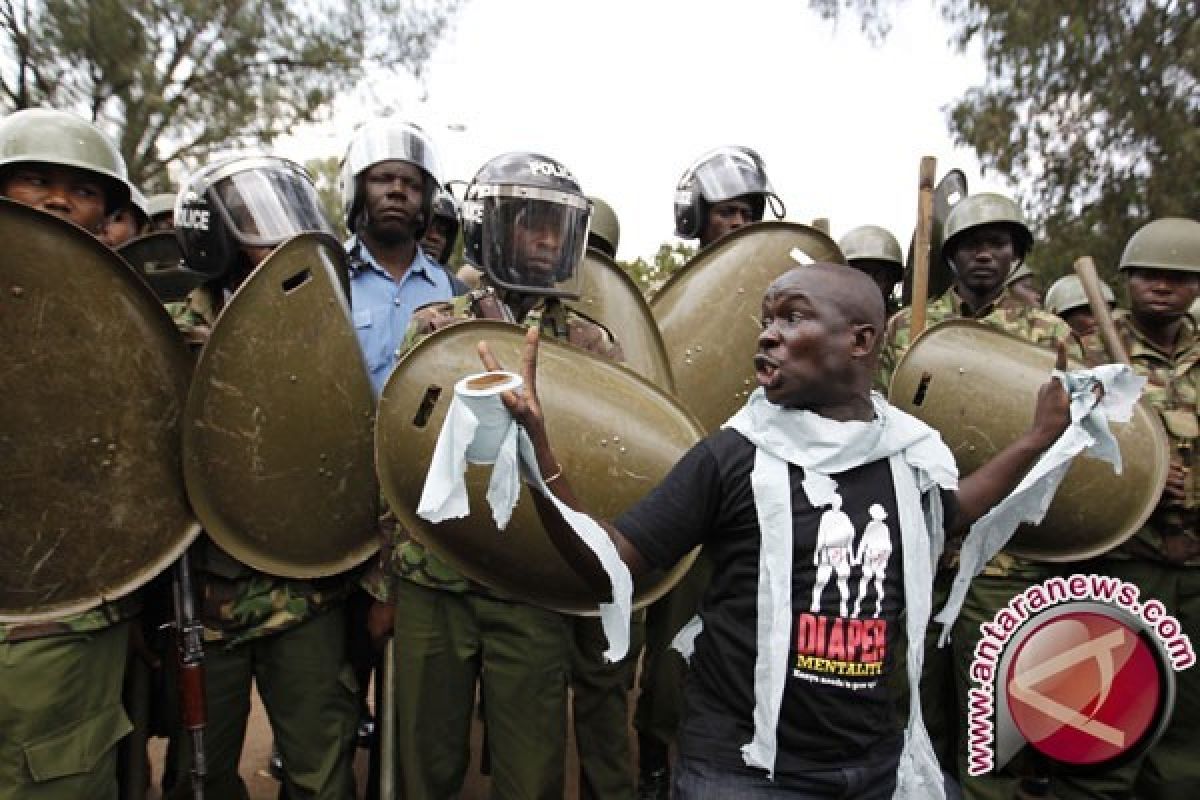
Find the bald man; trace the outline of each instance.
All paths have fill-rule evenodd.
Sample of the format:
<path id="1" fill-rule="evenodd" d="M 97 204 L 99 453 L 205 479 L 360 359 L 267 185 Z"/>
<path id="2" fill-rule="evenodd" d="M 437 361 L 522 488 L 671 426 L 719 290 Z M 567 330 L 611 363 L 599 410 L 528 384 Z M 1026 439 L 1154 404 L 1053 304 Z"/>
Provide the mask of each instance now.
<path id="1" fill-rule="evenodd" d="M 714 562 L 714 576 L 699 610 L 703 626 L 694 643 L 671 797 L 775 796 L 891 798 L 906 739 L 889 689 L 900 637 L 920 642 L 927 619 L 912 601 L 931 591 L 928 508 L 940 505 L 951 528 L 964 529 L 1007 494 L 1067 424 L 1067 396 L 1056 381 L 1042 387 L 1032 429 L 959 484 L 952 457 L 932 428 L 893 408 L 871 388 L 885 325 L 883 299 L 869 276 L 840 265 L 818 264 L 789 271 L 770 286 L 763 300 L 762 326 L 754 362 L 759 388 L 723 428 L 696 445 L 639 504 L 605 528 L 632 574 L 667 568 L 700 543 Z M 560 474 L 536 393 L 537 334 L 529 334 L 524 361 L 527 392 L 504 400 L 531 436 L 543 475 Z M 534 494 L 550 537 L 602 599 L 609 594 L 607 575 L 550 503 Z M 940 798 L 941 779 L 930 749 L 911 751 L 909 797 Z M 847 581 L 818 581 L 819 569 L 833 558 L 847 561 Z M 580 508 L 565 474 L 548 484 L 561 502 Z M 924 741 L 923 728 L 910 715 L 912 740 Z M 873 551 L 869 560 L 861 543 L 869 527 Z M 498 366 L 484 344 L 480 347 L 485 366 Z M 907 623 L 899 614 L 909 597 Z"/>

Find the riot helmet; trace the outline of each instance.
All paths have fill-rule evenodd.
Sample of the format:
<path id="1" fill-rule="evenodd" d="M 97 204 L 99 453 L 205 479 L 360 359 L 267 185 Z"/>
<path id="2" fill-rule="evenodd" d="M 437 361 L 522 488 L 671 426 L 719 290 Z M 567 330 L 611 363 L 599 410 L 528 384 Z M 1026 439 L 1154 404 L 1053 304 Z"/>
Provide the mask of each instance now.
<path id="1" fill-rule="evenodd" d="M 1200 272 L 1200 221 L 1186 218 L 1168 217 L 1152 221 L 1136 231 L 1126 244 L 1119 263 L 1119 270 L 1124 271 L 1138 268 L 1193 272 Z"/>
<path id="2" fill-rule="evenodd" d="M 449 191 L 438 188 L 433 201 L 430 224 L 426 228 L 421 244 L 427 255 L 442 265 L 446 265 L 452 252 L 460 227 L 460 215 L 457 201 Z"/>
<path id="3" fill-rule="evenodd" d="M 106 213 L 112 213 L 129 201 L 131 186 L 128 181 L 126 164 L 116 145 L 94 124 L 71 113 L 47 109 L 24 109 L 11 114 L 0 121 L 0 174 L 17 164 L 39 163 L 79 169 L 93 174 L 104 184 Z"/>
<path id="4" fill-rule="evenodd" d="M 954 206 L 947 217 L 943 232 L 944 242 L 942 252 L 953 270 L 953 257 L 957 244 L 955 240 L 968 231 L 988 225 L 1002 225 L 1010 230 L 1016 251 L 1016 263 L 1023 262 L 1033 245 L 1033 235 L 1016 203 L 1003 195 L 992 193 L 982 193 L 966 197 Z"/>
<path id="5" fill-rule="evenodd" d="M 744 196 L 750 196 L 756 222 L 762 219 L 768 200 L 776 218 L 781 219 L 786 212 L 783 202 L 774 191 L 767 176 L 764 163 L 760 156 L 751 148 L 739 146 L 725 146 L 709 151 L 696 160 L 683 174 L 676 187 L 674 206 L 676 236 L 685 239 L 698 238 L 703 230 L 710 205 Z"/>
<path id="6" fill-rule="evenodd" d="M 619 220 L 615 212 L 607 202 L 596 196 L 589 196 L 593 209 L 588 246 L 599 250 L 610 257 L 615 259 L 619 243 L 620 233 Z"/>
<path id="7" fill-rule="evenodd" d="M 1070 274 L 1061 277 L 1053 283 L 1045 295 L 1044 304 L 1046 310 L 1060 317 L 1068 312 L 1078 308 L 1088 306 L 1089 304 L 1078 275 Z M 1101 281 L 1100 286 L 1102 296 L 1110 307 L 1115 306 L 1115 296 L 1111 288 L 1105 283 Z"/>
<path id="8" fill-rule="evenodd" d="M 187 266 L 211 279 L 221 276 L 236 263 L 241 247 L 272 248 L 301 232 L 319 232 L 333 235 L 333 229 L 322 213 L 317 193 L 309 175 L 301 166 L 287 159 L 267 156 L 241 156 L 218 161 L 195 172 L 184 182 L 178 195 L 174 212 L 177 237 Z"/>
<path id="9" fill-rule="evenodd" d="M 895 265 L 897 280 L 903 271 L 904 258 L 899 243 L 891 233 L 882 227 L 874 225 L 864 225 L 855 228 L 845 234 L 838 243 L 848 263 L 853 265 L 856 260 L 864 260 L 882 262 Z"/>
<path id="10" fill-rule="evenodd" d="M 390 119 L 379 119 L 364 124 L 355 131 L 342 162 L 339 182 L 347 229 L 355 233 L 365 212 L 365 189 L 363 183 L 363 173 L 374 165 L 387 161 L 401 161 L 411 164 L 421 170 L 426 178 L 421 217 L 416 232 L 416 238 L 420 239 L 432 218 L 434 197 L 441 184 L 439 164 L 431 139 L 417 125 Z"/>
<path id="11" fill-rule="evenodd" d="M 481 269 L 496 286 L 525 295 L 579 297 L 578 271 L 586 246 L 591 210 L 591 204 L 568 169 L 555 159 L 529 152 L 515 152 L 496 157 L 482 167 L 468 187 L 462 210 L 465 259 L 471 264 Z"/>

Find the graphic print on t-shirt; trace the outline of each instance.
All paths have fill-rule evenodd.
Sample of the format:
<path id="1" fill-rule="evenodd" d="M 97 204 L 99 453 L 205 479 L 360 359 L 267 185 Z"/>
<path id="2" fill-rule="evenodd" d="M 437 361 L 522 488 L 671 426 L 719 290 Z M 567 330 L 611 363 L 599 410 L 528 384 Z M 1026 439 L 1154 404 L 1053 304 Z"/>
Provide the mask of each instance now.
<path id="1" fill-rule="evenodd" d="M 816 572 L 808 609 L 796 615 L 795 626 L 796 661 L 793 671 L 793 678 L 856 690 L 876 688 L 885 664 L 889 619 L 883 615 L 888 567 L 894 547 L 893 535 L 885 508 L 877 502 L 869 507 L 869 520 L 859 536 L 850 517 L 842 510 L 842 498 L 836 492 L 820 518 L 813 557 Z M 851 586 L 856 588 L 851 611 Z"/>

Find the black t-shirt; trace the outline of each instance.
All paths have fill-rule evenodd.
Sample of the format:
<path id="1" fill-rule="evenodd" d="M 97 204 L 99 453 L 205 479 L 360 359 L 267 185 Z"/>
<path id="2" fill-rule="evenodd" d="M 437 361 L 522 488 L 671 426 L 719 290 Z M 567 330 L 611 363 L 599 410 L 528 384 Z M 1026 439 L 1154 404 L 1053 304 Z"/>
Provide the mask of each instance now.
<path id="1" fill-rule="evenodd" d="M 850 525 L 828 525 L 835 517 L 826 517 L 825 541 L 817 547 L 822 518 L 831 506 L 813 508 L 802 488 L 803 469 L 789 464 L 793 521 L 792 627 L 788 674 L 777 733 L 776 773 L 786 776 L 817 768 L 896 757 L 902 727 L 887 685 L 900 632 L 897 618 L 903 606 L 902 554 L 894 487 L 887 459 L 832 476 Z M 714 576 L 701 604 L 703 631 L 696 641 L 686 688 L 686 709 L 678 744 L 681 753 L 734 769 L 745 768 L 740 748 L 753 737 L 754 682 L 760 533 L 750 478 L 757 448 L 733 429 L 722 429 L 691 449 L 654 491 L 614 523 L 652 565 L 665 568 L 700 543 L 714 564 Z"/>

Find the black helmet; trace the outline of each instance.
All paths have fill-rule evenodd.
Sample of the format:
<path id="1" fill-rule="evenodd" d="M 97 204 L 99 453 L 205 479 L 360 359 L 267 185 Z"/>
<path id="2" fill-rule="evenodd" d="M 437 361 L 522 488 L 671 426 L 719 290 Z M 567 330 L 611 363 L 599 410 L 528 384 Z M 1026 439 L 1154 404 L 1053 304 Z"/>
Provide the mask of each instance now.
<path id="1" fill-rule="evenodd" d="M 286 159 L 266 156 L 240 156 L 221 160 L 200 169 L 184 182 L 176 199 L 175 230 L 187 266 L 213 279 L 223 274 L 237 261 L 240 246 L 274 247 L 296 234 L 311 231 L 333 234 L 332 228 L 322 213 L 316 190 L 308 173 L 299 165 Z"/>
<path id="2" fill-rule="evenodd" d="M 774 191 L 767 177 L 763 160 L 752 148 L 739 146 L 724 146 L 707 152 L 699 158 L 684 172 L 676 188 L 674 207 L 676 235 L 686 240 L 699 237 L 703 229 L 709 206 L 744 195 L 754 196 L 754 212 L 757 220 L 761 220 L 769 199 L 774 216 L 780 220 L 786 212 L 783 202 Z"/>
<path id="3" fill-rule="evenodd" d="M 462 210 L 464 256 L 469 263 L 483 270 L 495 285 L 521 293 L 573 297 L 578 297 L 578 268 L 585 250 L 592 206 L 567 168 L 552 158 L 528 152 L 517 152 L 495 157 L 481 168 L 468 188 Z"/>
<path id="4" fill-rule="evenodd" d="M 458 202 L 450 192 L 439 188 L 433 199 L 431 216 L 433 220 L 445 220 L 450 226 L 440 253 L 430 253 L 431 257 L 440 264 L 446 265 L 452 251 L 461 226 Z"/>
<path id="5" fill-rule="evenodd" d="M 430 219 L 434 195 L 440 186 L 440 174 L 436 152 L 430 139 L 418 125 L 385 118 L 372 121 L 360 126 L 354 133 L 341 164 L 340 184 L 346 227 L 354 233 L 362 212 L 364 194 L 361 175 L 372 166 L 387 161 L 401 161 L 415 165 L 426 177 L 421 216 L 415 238 L 421 238 Z"/>

